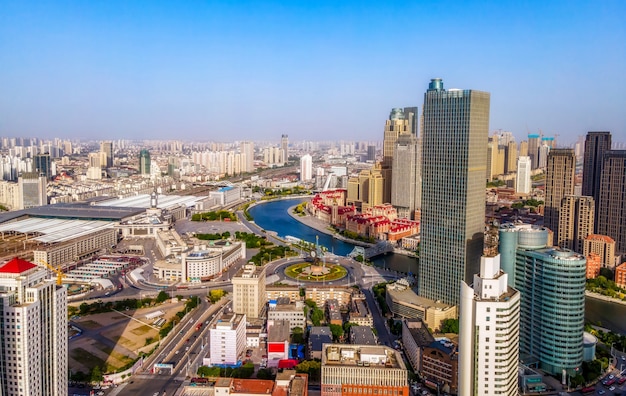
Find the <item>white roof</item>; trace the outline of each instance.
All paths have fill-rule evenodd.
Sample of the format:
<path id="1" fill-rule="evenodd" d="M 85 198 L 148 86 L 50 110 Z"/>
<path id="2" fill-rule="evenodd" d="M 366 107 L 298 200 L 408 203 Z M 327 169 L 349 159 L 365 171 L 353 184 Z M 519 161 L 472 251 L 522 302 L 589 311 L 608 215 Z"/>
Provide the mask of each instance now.
<path id="1" fill-rule="evenodd" d="M 97 221 L 57 219 L 29 218 L 29 219 L 11 222 L 0 225 L 0 232 L 14 232 L 34 234 L 38 235 L 30 239 L 46 243 L 62 242 L 95 232 L 113 227 L 113 223 L 106 221 Z"/>
<path id="2" fill-rule="evenodd" d="M 148 209 L 150 206 L 151 195 L 147 194 L 140 195 L 114 200 L 109 200 L 96 203 L 97 206 L 120 207 L 135 207 Z M 158 195 L 158 208 L 167 208 L 182 204 L 186 205 L 187 207 L 191 207 L 195 206 L 196 202 L 206 199 L 206 196 L 197 197 L 193 196 L 163 195 Z"/>

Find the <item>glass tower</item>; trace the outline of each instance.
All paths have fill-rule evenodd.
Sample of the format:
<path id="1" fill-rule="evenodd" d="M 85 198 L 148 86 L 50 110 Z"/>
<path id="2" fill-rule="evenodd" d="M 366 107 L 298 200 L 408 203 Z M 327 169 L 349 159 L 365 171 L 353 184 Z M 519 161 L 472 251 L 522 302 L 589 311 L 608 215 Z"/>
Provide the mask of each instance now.
<path id="1" fill-rule="evenodd" d="M 140 151 L 139 158 L 139 174 L 144 175 L 150 175 L 150 170 L 151 162 L 150 153 L 147 149 L 143 149 Z"/>
<path id="2" fill-rule="evenodd" d="M 474 273 L 479 273 L 483 244 L 483 233 L 485 221 L 485 192 L 490 93 L 472 90 L 444 90 L 442 79 L 432 79 L 424 97 L 422 143 L 421 247 L 419 274 L 419 294 L 429 299 L 455 305 L 459 304 L 461 281 L 471 284 Z"/>

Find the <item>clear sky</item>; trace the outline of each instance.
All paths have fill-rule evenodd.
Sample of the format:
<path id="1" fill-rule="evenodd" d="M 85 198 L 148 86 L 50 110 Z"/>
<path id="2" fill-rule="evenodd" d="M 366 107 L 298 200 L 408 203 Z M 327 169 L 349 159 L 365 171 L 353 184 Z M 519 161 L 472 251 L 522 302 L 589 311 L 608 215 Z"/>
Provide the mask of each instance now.
<path id="1" fill-rule="evenodd" d="M 615 141 L 626 142 L 626 1 L 373 1 L 130 1 L 100 0 L 76 1 L 0 1 L 0 136 L 30 136 L 76 138 L 168 138 L 230 141 L 238 139 L 277 140 L 286 132 L 292 140 L 382 140 L 384 122 L 392 107 L 420 106 L 430 78 L 442 77 L 446 88 L 478 89 L 491 92 L 490 130 L 511 130 L 519 139 L 541 130 L 547 135 L 559 134 L 559 142 L 571 142 L 589 130 L 611 130 Z"/>

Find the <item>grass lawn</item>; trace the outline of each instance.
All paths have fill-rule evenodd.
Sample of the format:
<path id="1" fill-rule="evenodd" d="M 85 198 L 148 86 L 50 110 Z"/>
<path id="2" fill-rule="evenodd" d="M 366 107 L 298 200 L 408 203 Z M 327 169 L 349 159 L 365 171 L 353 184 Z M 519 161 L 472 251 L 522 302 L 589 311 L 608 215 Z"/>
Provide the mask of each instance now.
<path id="1" fill-rule="evenodd" d="M 348 273 L 346 269 L 339 265 L 331 264 L 326 264 L 326 268 L 331 270 L 330 272 L 324 275 L 317 275 L 303 274 L 304 270 L 310 266 L 310 263 L 299 263 L 290 266 L 285 269 L 285 275 L 293 279 L 301 281 L 313 282 L 332 281 L 344 278 Z"/>

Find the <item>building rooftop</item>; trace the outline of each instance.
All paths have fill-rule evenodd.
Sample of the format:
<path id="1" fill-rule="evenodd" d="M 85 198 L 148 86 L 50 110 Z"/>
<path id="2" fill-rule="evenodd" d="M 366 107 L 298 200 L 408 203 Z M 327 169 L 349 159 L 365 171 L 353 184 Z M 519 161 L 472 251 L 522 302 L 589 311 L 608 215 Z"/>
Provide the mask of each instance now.
<path id="1" fill-rule="evenodd" d="M 268 337 L 267 342 L 284 342 L 289 340 L 290 328 L 289 321 L 285 320 L 269 320 L 268 323 Z"/>
<path id="2" fill-rule="evenodd" d="M 372 331 L 371 327 L 367 326 L 352 326 L 350 329 L 350 341 L 352 344 L 369 345 L 377 345 L 376 337 Z"/>
<path id="3" fill-rule="evenodd" d="M 402 302 L 403 304 L 416 306 L 424 308 L 430 308 L 440 310 L 446 310 L 452 307 L 451 305 L 436 301 L 431 300 L 427 298 L 419 296 L 408 286 L 398 281 L 396 283 L 387 285 L 387 292 L 394 301 Z"/>
<path id="4" fill-rule="evenodd" d="M 404 323 L 410 334 L 418 347 L 424 347 L 429 345 L 436 340 L 434 338 L 422 320 L 418 318 L 412 318 L 410 319 L 404 319 Z"/>
<path id="5" fill-rule="evenodd" d="M 271 394 L 274 388 L 275 382 L 271 380 L 249 379 L 232 379 L 231 388 L 231 394 L 235 393 L 256 394 Z"/>
<path id="6" fill-rule="evenodd" d="M 8 273 L 17 274 L 22 273 L 34 268 L 38 267 L 38 266 L 25 260 L 16 257 L 12 259 L 4 264 L 0 266 L 0 273 Z"/>
<path id="7" fill-rule="evenodd" d="M 309 348 L 314 351 L 321 351 L 323 344 L 330 343 L 332 342 L 332 333 L 330 327 L 324 326 L 319 326 L 315 327 L 311 327 L 309 334 Z"/>
<path id="8" fill-rule="evenodd" d="M 253 264 L 246 264 L 232 277 L 233 281 L 236 278 L 258 278 L 262 275 L 266 268 L 262 266 L 257 266 Z"/>
<path id="9" fill-rule="evenodd" d="M 324 344 L 322 351 L 322 366 L 327 365 L 356 366 L 354 367 L 370 367 L 394 369 L 407 369 L 398 351 L 386 346 L 353 345 L 335 344 Z"/>
<path id="10" fill-rule="evenodd" d="M 118 207 L 98 206 L 82 204 L 64 204 L 45 205 L 16 211 L 12 211 L 0 214 L 0 224 L 8 221 L 17 219 L 21 217 L 30 218 L 67 219 L 86 220 L 119 221 L 143 213 L 144 209 L 133 207 Z"/>

